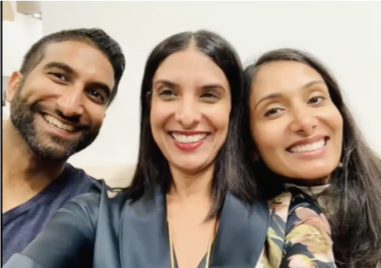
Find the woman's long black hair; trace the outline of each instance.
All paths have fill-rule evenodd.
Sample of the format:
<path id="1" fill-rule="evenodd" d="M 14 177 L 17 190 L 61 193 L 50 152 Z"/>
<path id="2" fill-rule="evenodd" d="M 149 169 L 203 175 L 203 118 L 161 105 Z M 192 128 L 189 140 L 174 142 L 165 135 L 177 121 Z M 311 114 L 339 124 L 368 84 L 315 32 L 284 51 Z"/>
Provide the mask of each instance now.
<path id="1" fill-rule="evenodd" d="M 152 81 L 156 71 L 162 62 L 169 56 L 174 53 L 187 49 L 191 43 L 201 52 L 214 61 L 224 73 L 229 83 L 231 91 L 231 105 L 230 122 L 226 140 L 216 157 L 214 175 L 212 183 L 212 192 L 214 203 L 209 216 L 216 216 L 222 206 L 225 195 L 228 190 L 247 203 L 253 202 L 257 195 L 255 182 L 251 179 L 247 165 L 241 152 L 244 148 L 244 143 L 239 133 L 243 109 L 242 105 L 243 81 L 243 70 L 240 60 L 232 46 L 220 36 L 208 31 L 203 30 L 195 32 L 183 32 L 169 37 L 156 46 L 151 53 L 146 63 L 141 89 L 140 145 L 137 168 L 130 187 L 131 198 L 134 202 L 147 194 L 152 196 L 154 189 L 160 185 L 166 192 L 172 181 L 168 163 L 154 140 L 151 130 L 150 121 L 150 93 L 152 89 Z"/>
<path id="2" fill-rule="evenodd" d="M 342 151 L 341 162 L 343 166 L 334 171 L 331 176 L 330 185 L 321 198 L 324 200 L 323 211 L 327 216 L 331 226 L 335 257 L 338 267 L 347 268 L 375 268 L 377 263 L 381 263 L 381 160 L 367 144 L 355 122 L 354 118 L 345 104 L 338 84 L 326 68 L 317 59 L 303 51 L 291 49 L 279 49 L 264 54 L 253 64 L 245 69 L 246 85 L 244 93 L 246 100 L 250 99 L 250 86 L 255 78 L 257 71 L 265 64 L 277 61 L 294 61 L 306 64 L 317 71 L 322 77 L 328 87 L 331 98 L 334 104 L 340 112 L 344 122 Z M 246 101 L 245 124 L 250 124 L 250 103 Z M 265 178 L 269 174 L 259 174 L 254 175 Z M 246 134 L 251 130 L 245 129 Z"/>

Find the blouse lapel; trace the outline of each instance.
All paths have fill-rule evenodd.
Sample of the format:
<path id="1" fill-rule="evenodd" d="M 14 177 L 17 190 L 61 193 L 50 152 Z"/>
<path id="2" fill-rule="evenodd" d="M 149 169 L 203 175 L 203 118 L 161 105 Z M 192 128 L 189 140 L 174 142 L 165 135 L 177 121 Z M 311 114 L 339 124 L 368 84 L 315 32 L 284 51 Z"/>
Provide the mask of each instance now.
<path id="1" fill-rule="evenodd" d="M 145 197 L 132 204 L 127 202 L 123 210 L 120 228 L 120 240 L 121 260 L 123 268 L 152 268 L 150 267 L 166 268 L 170 268 L 170 260 L 168 234 L 166 215 L 165 196 L 158 187 L 155 192 L 154 198 Z"/>
<path id="2" fill-rule="evenodd" d="M 224 203 L 220 217 L 219 226 L 212 250 L 210 264 L 210 268 L 230 268 L 235 267 L 244 268 L 255 267 L 258 261 L 264 246 L 270 218 L 267 201 L 257 202 L 250 207 L 246 205 L 232 194 L 227 194 Z M 120 228 L 120 240 L 121 260 L 123 268 L 149 268 L 153 267 L 162 268 L 170 268 L 170 258 L 168 232 L 166 216 L 165 196 L 159 188 L 155 191 L 155 198 L 144 198 L 132 204 L 127 202 L 122 213 L 122 218 Z M 205 256 L 198 267 L 202 268 L 205 266 Z"/>
<path id="3" fill-rule="evenodd" d="M 265 242 L 270 218 L 268 205 L 266 201 L 257 202 L 250 207 L 245 204 L 233 195 L 229 193 L 226 197 L 222 210 L 218 229 L 211 256 L 210 267 L 227 268 L 237 267 L 244 268 L 255 267 L 261 255 Z"/>

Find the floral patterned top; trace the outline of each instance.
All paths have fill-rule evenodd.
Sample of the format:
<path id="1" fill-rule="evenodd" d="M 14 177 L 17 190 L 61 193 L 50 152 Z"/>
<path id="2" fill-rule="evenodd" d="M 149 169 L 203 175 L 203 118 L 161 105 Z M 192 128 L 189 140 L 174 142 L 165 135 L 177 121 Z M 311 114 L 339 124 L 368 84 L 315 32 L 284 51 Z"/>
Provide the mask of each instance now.
<path id="1" fill-rule="evenodd" d="M 334 261 L 330 228 L 327 219 L 321 212 L 315 201 L 308 195 L 296 188 L 290 188 L 288 192 L 280 195 L 269 202 L 271 218 L 271 222 L 268 231 L 266 244 L 264 248 L 259 262 L 255 268 L 329 268 L 336 267 Z"/>

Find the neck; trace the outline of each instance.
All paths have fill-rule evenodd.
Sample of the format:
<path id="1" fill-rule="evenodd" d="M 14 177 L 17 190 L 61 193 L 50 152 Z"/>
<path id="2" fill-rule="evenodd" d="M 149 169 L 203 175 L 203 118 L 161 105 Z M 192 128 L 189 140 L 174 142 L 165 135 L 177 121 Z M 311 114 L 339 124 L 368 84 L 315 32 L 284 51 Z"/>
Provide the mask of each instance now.
<path id="1" fill-rule="evenodd" d="M 169 191 L 169 195 L 174 198 L 177 198 L 183 201 L 195 198 L 204 198 L 209 200 L 212 198 L 211 189 L 212 178 L 213 178 L 214 166 L 208 168 L 197 174 L 188 174 L 181 171 L 175 168 L 171 167 L 171 171 L 173 182 Z"/>
<path id="2" fill-rule="evenodd" d="M 329 177 L 325 177 L 327 178 L 311 179 L 301 179 L 287 178 L 283 178 L 283 181 L 286 183 L 294 184 L 296 185 L 308 187 L 320 186 L 329 184 Z"/>
<path id="3" fill-rule="evenodd" d="M 213 201 L 211 187 L 214 169 L 214 167 L 208 168 L 197 174 L 188 174 L 172 167 L 171 168 L 171 172 L 173 181 L 166 198 L 167 206 L 167 215 L 168 219 L 175 219 L 178 217 L 186 219 L 191 222 L 205 223 L 206 219 L 207 219 L 213 204 Z"/>
<path id="4" fill-rule="evenodd" d="M 50 161 L 39 157 L 35 154 L 34 154 L 15 128 L 11 121 L 7 120 L 3 122 L 3 149 L 2 153 L 3 169 L 2 168 L 4 193 L 3 198 L 4 206 L 12 203 L 14 207 L 18 200 L 28 198 L 26 201 L 41 191 L 53 180 L 59 176 L 63 169 L 65 162 Z"/>

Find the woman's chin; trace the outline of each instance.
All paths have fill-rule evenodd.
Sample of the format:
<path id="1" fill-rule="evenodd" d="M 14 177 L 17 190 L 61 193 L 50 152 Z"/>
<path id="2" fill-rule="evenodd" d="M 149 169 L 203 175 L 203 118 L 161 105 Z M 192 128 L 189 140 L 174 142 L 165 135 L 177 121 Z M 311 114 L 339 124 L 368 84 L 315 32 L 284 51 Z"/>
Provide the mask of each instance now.
<path id="1" fill-rule="evenodd" d="M 195 175 L 200 173 L 205 169 L 207 165 L 203 162 L 197 161 L 178 161 L 170 163 L 170 165 L 182 173 L 191 175 Z"/>
<path id="2" fill-rule="evenodd" d="M 286 177 L 290 178 L 299 179 L 309 180 L 313 180 L 330 177 L 330 176 L 337 166 L 337 164 L 333 163 L 329 163 L 325 162 L 326 163 L 322 162 L 314 164 L 301 164 L 297 166 L 295 165 L 288 165 L 287 172 L 279 170 L 278 174 L 281 174 Z"/>
<path id="3" fill-rule="evenodd" d="M 302 180 L 309 181 L 319 181 L 328 183 L 328 179 L 330 176 L 332 172 L 333 171 L 327 170 L 318 170 L 314 171 L 310 170 L 306 170 L 305 172 L 300 172 L 295 173 L 291 176 L 288 177 L 299 181 L 304 181 Z"/>

